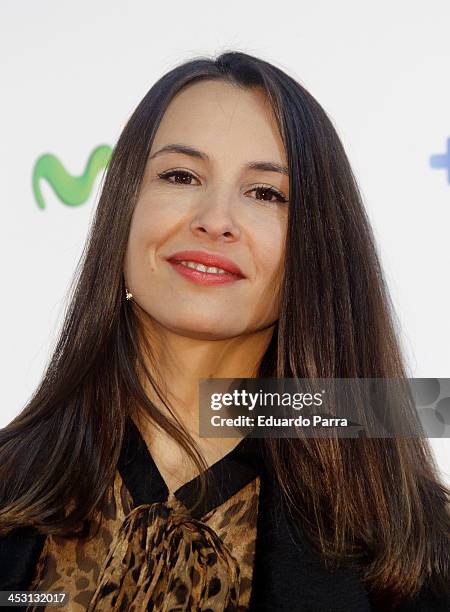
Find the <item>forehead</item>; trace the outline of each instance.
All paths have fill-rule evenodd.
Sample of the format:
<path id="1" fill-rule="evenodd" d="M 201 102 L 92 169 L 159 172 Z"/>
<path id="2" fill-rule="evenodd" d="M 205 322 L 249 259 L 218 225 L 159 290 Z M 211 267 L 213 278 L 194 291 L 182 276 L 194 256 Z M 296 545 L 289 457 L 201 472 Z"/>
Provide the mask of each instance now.
<path id="1" fill-rule="evenodd" d="M 221 149 L 234 148 L 236 153 L 243 152 L 254 157 L 269 155 L 281 162 L 285 162 L 284 146 L 273 111 L 265 93 L 261 88 L 243 88 L 220 81 L 203 81 L 188 85 L 172 99 L 165 112 L 156 134 L 152 147 L 152 152 L 168 143 L 179 143 L 193 146 L 213 155 Z"/>

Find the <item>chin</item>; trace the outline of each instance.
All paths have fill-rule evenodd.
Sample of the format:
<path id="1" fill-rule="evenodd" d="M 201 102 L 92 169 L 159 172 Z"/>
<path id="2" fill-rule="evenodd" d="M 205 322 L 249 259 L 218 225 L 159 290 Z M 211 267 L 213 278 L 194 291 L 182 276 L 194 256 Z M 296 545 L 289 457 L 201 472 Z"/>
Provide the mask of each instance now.
<path id="1" fill-rule="evenodd" d="M 221 321 L 216 318 L 209 319 L 205 317 L 197 320 L 181 321 L 174 321 L 172 325 L 166 325 L 174 332 L 187 337 L 215 340 L 230 338 L 244 334 L 246 330 L 242 328 L 242 324 L 232 323 L 227 324 L 222 317 Z"/>
<path id="2" fill-rule="evenodd" d="M 224 332 L 212 331 L 205 331 L 190 329 L 180 329 L 178 330 L 173 330 L 181 336 L 182 336 L 198 340 L 215 340 L 213 341 L 223 340 L 238 336 L 241 334 L 237 333 L 230 332 L 222 331 Z"/>

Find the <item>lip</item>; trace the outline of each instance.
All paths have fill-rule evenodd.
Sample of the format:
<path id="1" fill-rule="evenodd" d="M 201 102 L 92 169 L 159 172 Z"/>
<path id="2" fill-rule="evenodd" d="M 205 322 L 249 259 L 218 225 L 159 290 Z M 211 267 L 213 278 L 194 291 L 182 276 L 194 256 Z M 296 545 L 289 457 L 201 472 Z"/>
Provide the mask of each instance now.
<path id="1" fill-rule="evenodd" d="M 231 260 L 223 256 L 218 254 L 195 250 L 176 251 L 166 259 L 177 272 L 189 279 L 201 284 L 208 285 L 215 285 L 235 282 L 245 277 L 240 268 Z M 185 266 L 179 261 L 191 261 L 202 264 L 209 267 L 217 267 L 225 270 L 225 274 L 202 272 Z"/>

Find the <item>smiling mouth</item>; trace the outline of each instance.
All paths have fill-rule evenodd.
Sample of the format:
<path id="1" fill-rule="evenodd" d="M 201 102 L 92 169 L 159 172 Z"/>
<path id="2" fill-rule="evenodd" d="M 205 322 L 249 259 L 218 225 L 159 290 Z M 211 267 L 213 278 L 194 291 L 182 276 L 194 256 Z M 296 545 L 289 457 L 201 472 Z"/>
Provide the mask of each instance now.
<path id="1" fill-rule="evenodd" d="M 240 268 L 234 261 L 224 256 L 223 254 L 200 250 L 190 249 L 177 251 L 166 259 L 170 262 L 176 262 L 192 269 L 196 269 L 201 272 L 206 272 L 210 274 L 219 274 L 223 273 L 232 275 L 243 278 L 245 276 Z"/>
<path id="2" fill-rule="evenodd" d="M 203 264 L 197 262 L 185 260 L 174 260 L 175 262 L 185 266 L 191 269 L 194 269 L 200 272 L 205 272 L 209 274 L 232 274 L 221 268 L 214 266 L 207 266 Z M 233 276 L 237 276 L 234 273 Z"/>
<path id="3" fill-rule="evenodd" d="M 185 278 L 198 284 L 213 286 L 234 283 L 244 278 L 243 276 L 236 274 L 215 266 L 207 266 L 198 262 L 186 260 L 171 259 L 167 261 L 179 274 Z"/>

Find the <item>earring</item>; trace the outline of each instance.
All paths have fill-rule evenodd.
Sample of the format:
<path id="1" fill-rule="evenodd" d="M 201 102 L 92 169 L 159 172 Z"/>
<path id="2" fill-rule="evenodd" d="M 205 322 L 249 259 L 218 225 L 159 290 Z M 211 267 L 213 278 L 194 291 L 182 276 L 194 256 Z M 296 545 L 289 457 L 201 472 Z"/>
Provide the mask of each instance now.
<path id="1" fill-rule="evenodd" d="M 125 294 L 126 300 L 131 300 L 133 296 L 132 297 L 132 292 L 131 294 L 125 286 Z"/>

